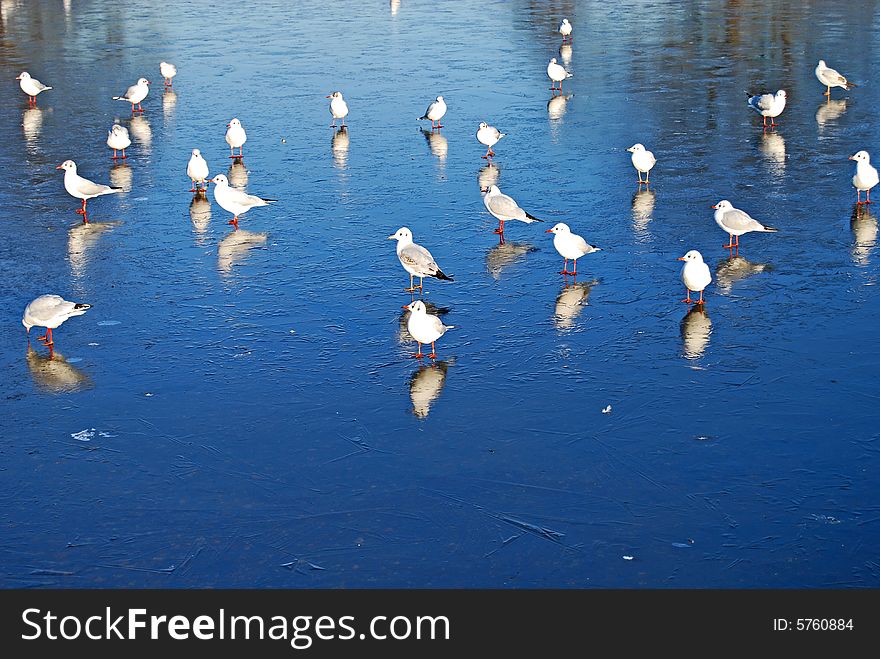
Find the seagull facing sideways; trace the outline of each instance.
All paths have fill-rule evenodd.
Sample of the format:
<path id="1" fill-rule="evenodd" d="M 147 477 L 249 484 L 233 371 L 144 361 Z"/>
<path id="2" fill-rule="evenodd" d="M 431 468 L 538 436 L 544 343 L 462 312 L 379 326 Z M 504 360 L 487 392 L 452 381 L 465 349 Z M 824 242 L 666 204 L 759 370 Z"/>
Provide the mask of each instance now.
<path id="1" fill-rule="evenodd" d="M 594 252 L 600 251 L 602 249 L 588 244 L 584 238 L 571 232 L 567 224 L 563 223 L 559 223 L 545 232 L 555 234 L 553 242 L 555 248 L 560 255 L 565 259 L 564 268 L 559 274 L 577 276 L 577 259 Z M 573 271 L 569 272 L 567 269 L 567 262 L 569 259 L 574 260 Z"/>
<path id="2" fill-rule="evenodd" d="M 38 80 L 31 77 L 29 73 L 24 71 L 15 79 L 20 81 L 20 89 L 29 96 L 29 105 L 36 106 L 36 96 L 40 93 L 47 90 L 51 90 L 52 86 L 46 86 Z"/>
<path id="3" fill-rule="evenodd" d="M 88 224 L 86 209 L 86 205 L 88 200 L 99 196 L 121 192 L 122 188 L 98 184 L 78 175 L 76 163 L 71 160 L 67 160 L 55 169 L 60 169 L 65 171 L 64 178 L 64 185 L 67 192 L 72 196 L 78 199 L 82 200 L 82 208 L 75 213 L 83 215 L 83 222 Z"/>
<path id="4" fill-rule="evenodd" d="M 723 200 L 711 207 L 715 209 L 714 218 L 719 227 L 730 235 L 729 243 L 723 248 L 739 250 L 739 236 L 751 232 L 777 232 L 777 229 L 767 226 L 756 220 L 743 211 L 736 209 L 728 200 Z"/>
<path id="5" fill-rule="evenodd" d="M 29 333 L 32 326 L 45 327 L 47 331 L 45 335 L 38 338 L 44 345 L 50 347 L 50 352 L 54 344 L 52 330 L 60 326 L 69 318 L 83 314 L 92 306 L 88 304 L 71 302 L 57 295 L 46 294 L 38 297 L 28 304 L 24 311 L 22 318 L 22 323 L 25 327 L 28 334 L 28 346 L 30 339 Z"/>
<path id="6" fill-rule="evenodd" d="M 114 96 L 113 100 L 125 101 L 131 103 L 132 113 L 144 111 L 140 103 L 148 96 L 150 81 L 145 78 L 140 78 L 135 85 L 130 86 L 122 96 Z M 137 109 L 134 108 L 137 104 Z"/>
<path id="7" fill-rule="evenodd" d="M 751 108 L 763 117 L 763 127 L 768 127 L 767 118 L 771 118 L 770 128 L 779 125 L 773 120 L 782 113 L 786 104 L 786 92 L 783 90 L 779 90 L 774 94 L 770 94 L 752 95 L 748 92 L 746 92 L 748 99 L 747 103 Z"/>
<path id="8" fill-rule="evenodd" d="M 438 130 L 443 127 L 440 123 L 441 118 L 447 113 L 447 106 L 442 96 L 438 96 L 428 107 L 423 116 L 422 116 L 417 120 L 431 120 L 432 124 L 432 130 Z"/>
<path id="9" fill-rule="evenodd" d="M 430 252 L 424 247 L 413 242 L 413 235 L 410 229 L 406 227 L 402 227 L 395 233 L 391 235 L 386 239 L 397 241 L 396 251 L 401 264 L 410 276 L 410 286 L 406 291 L 412 293 L 417 289 L 423 292 L 423 277 L 434 277 L 441 280 L 453 281 L 452 277 L 447 275 L 439 268 Z M 417 275 L 420 279 L 419 287 L 415 287 L 413 279 Z"/>
<path id="10" fill-rule="evenodd" d="M 870 164 L 870 157 L 867 151 L 862 150 L 848 158 L 857 162 L 856 172 L 852 179 L 852 182 L 857 191 L 857 205 L 867 204 L 871 204 L 870 195 L 870 189 L 877 185 L 880 180 L 877 169 Z M 861 190 L 866 192 L 866 201 L 863 202 L 860 198 Z"/>
<path id="11" fill-rule="evenodd" d="M 541 222 L 544 221 L 530 214 L 520 207 L 514 199 L 502 193 L 496 184 L 485 188 L 481 188 L 484 204 L 489 213 L 499 220 L 499 226 L 493 233 L 503 235 L 505 221 L 516 220 L 526 223 Z"/>
<path id="12" fill-rule="evenodd" d="M 859 85 L 847 80 L 847 78 L 834 69 L 827 66 L 824 60 L 819 60 L 818 64 L 815 70 L 816 78 L 828 89 L 823 93 L 830 98 L 832 87 L 839 87 L 848 90 Z"/>
<path id="13" fill-rule="evenodd" d="M 278 200 L 262 198 L 231 187 L 226 176 L 221 173 L 208 180 L 215 184 L 214 193 L 215 201 L 225 210 L 233 214 L 233 219 L 227 222 L 237 230 L 239 217 L 253 207 L 265 206 Z"/>

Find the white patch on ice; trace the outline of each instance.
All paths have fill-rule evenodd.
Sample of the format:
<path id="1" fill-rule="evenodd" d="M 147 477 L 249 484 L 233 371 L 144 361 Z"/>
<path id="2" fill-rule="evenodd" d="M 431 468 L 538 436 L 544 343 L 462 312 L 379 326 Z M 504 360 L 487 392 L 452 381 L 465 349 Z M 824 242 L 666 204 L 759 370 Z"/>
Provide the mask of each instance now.
<path id="1" fill-rule="evenodd" d="M 81 431 L 75 433 L 71 433 L 71 437 L 79 441 L 85 442 L 90 441 L 95 434 L 96 430 L 93 428 L 89 429 L 85 429 Z"/>

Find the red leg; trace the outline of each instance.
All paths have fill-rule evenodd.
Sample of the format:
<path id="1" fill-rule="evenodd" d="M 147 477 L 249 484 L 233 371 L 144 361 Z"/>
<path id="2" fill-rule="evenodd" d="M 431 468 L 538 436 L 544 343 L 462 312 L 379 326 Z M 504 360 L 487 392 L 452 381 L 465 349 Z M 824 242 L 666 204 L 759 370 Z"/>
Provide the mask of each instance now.
<path id="1" fill-rule="evenodd" d="M 499 220 L 500 223 L 499 226 L 493 233 L 499 235 L 503 235 L 504 231 L 504 220 Z"/>
<path id="2" fill-rule="evenodd" d="M 568 259 L 564 259 L 564 266 L 563 271 L 560 271 L 559 274 L 567 275 L 568 274 L 567 267 L 567 263 Z"/>
<path id="3" fill-rule="evenodd" d="M 410 356 L 413 358 L 421 358 L 424 356 L 421 350 L 421 345 L 423 345 L 419 342 L 417 342 L 418 348 L 418 352 Z"/>
<path id="4" fill-rule="evenodd" d="M 573 271 L 571 274 L 576 277 L 577 273 L 577 259 L 574 259 L 573 262 L 574 266 L 573 267 Z"/>
<path id="5" fill-rule="evenodd" d="M 871 204 L 872 203 L 870 199 L 870 190 L 869 188 L 866 192 L 866 199 L 865 203 L 867 204 Z"/>
<path id="6" fill-rule="evenodd" d="M 729 242 L 728 244 L 723 246 L 723 248 L 731 249 L 735 246 L 734 241 L 734 237 L 731 233 L 730 235 Z"/>
<path id="7" fill-rule="evenodd" d="M 701 305 L 705 304 L 704 303 L 703 296 L 703 291 L 700 291 L 700 297 L 696 304 Z"/>
<path id="8" fill-rule="evenodd" d="M 75 214 L 80 214 L 85 216 L 86 212 L 86 206 L 87 200 L 83 199 L 81 209 L 77 210 Z"/>
<path id="9" fill-rule="evenodd" d="M 126 160 L 127 156 L 125 153 L 125 149 L 122 149 L 122 154 L 121 158 Z"/>
<path id="10" fill-rule="evenodd" d="M 690 304 L 694 302 L 691 298 L 690 295 L 690 289 L 686 289 L 687 293 L 687 297 L 680 302 L 682 302 Z"/>
<path id="11" fill-rule="evenodd" d="M 435 342 L 430 343 L 432 347 L 432 352 L 428 355 L 426 356 L 430 358 L 431 359 L 436 359 Z"/>

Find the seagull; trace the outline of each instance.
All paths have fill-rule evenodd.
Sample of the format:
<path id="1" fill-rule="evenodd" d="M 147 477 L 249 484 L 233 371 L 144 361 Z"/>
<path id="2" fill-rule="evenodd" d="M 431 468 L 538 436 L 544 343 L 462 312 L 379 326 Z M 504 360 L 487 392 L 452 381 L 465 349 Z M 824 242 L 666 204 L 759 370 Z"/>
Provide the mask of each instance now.
<path id="1" fill-rule="evenodd" d="M 145 78 L 140 78 L 135 85 L 129 87 L 124 95 L 113 97 L 113 100 L 117 100 L 130 102 L 132 107 L 132 113 L 144 111 L 140 103 L 148 96 L 150 81 Z M 134 109 L 137 104 L 138 110 Z"/>
<path id="2" fill-rule="evenodd" d="M 499 226 L 493 233 L 503 235 L 505 221 L 516 220 L 526 223 L 541 222 L 544 221 L 530 214 L 518 206 L 514 199 L 502 193 L 496 184 L 485 188 L 481 188 L 484 204 L 489 213 L 499 220 Z"/>
<path id="3" fill-rule="evenodd" d="M 560 24 L 558 30 L 562 37 L 563 43 L 569 42 L 570 43 L 572 39 L 571 35 L 573 29 L 571 24 L 567 18 L 564 18 Z"/>
<path id="4" fill-rule="evenodd" d="M 29 105 L 36 107 L 36 98 L 38 94 L 44 91 L 52 89 L 52 87 L 45 85 L 35 78 L 32 78 L 28 72 L 24 71 L 15 79 L 20 81 L 20 87 L 29 97 Z"/>
<path id="5" fill-rule="evenodd" d="M 243 146 L 247 139 L 246 133 L 239 119 L 233 117 L 227 125 L 227 129 L 225 139 L 231 149 L 231 153 L 230 158 L 243 158 Z M 234 151 L 237 147 L 239 150 L 239 154 L 235 155 Z"/>
<path id="6" fill-rule="evenodd" d="M 703 295 L 704 290 L 712 280 L 711 273 L 708 265 L 704 263 L 702 256 L 698 250 L 691 250 L 677 260 L 685 261 L 685 263 L 681 271 L 681 278 L 687 290 L 687 297 L 681 302 L 691 303 L 700 305 L 704 304 Z M 697 301 L 692 300 L 690 296 L 691 291 L 700 292 L 700 299 Z"/>
<path id="7" fill-rule="evenodd" d="M 64 185 L 67 192 L 72 196 L 82 200 L 82 208 L 76 211 L 77 214 L 83 215 L 83 222 L 88 223 L 86 211 L 87 200 L 99 196 L 121 192 L 123 188 L 112 187 L 105 185 L 95 183 L 78 175 L 76 163 L 71 160 L 67 160 L 55 168 L 65 170 L 64 179 Z"/>
<path id="8" fill-rule="evenodd" d="M 108 132 L 107 144 L 109 148 L 114 149 L 114 154 L 112 158 L 115 160 L 122 159 L 126 159 L 125 149 L 131 145 L 131 140 L 129 136 L 129 131 L 123 126 L 119 124 L 114 124 Z M 118 156 L 116 152 L 122 150 L 122 155 Z"/>
<path id="9" fill-rule="evenodd" d="M 432 359 L 436 359 L 435 341 L 445 334 L 447 330 L 455 328 L 452 326 L 445 326 L 438 317 L 427 313 L 425 303 L 421 300 L 416 300 L 411 303 L 402 307 L 411 311 L 406 328 L 418 344 L 418 352 L 412 355 L 413 358 L 420 358 L 424 356 L 420 345 L 430 343 L 432 347 L 432 352 L 426 356 Z"/>
<path id="10" fill-rule="evenodd" d="M 278 200 L 258 197 L 229 186 L 227 177 L 221 173 L 208 180 L 215 183 L 214 194 L 215 199 L 222 208 L 235 216 L 228 222 L 237 230 L 239 216 L 254 207 L 265 206 Z"/>
<path id="11" fill-rule="evenodd" d="M 782 113 L 786 104 L 786 92 L 783 90 L 779 90 L 774 94 L 751 95 L 748 91 L 747 93 L 749 106 L 763 117 L 763 124 L 765 128 L 767 127 L 766 118 L 771 118 L 770 128 L 779 125 L 773 120 Z"/>
<path id="12" fill-rule="evenodd" d="M 335 128 L 337 119 L 342 119 L 342 126 L 345 126 L 345 118 L 349 112 L 348 106 L 343 97 L 342 91 L 334 91 L 333 93 L 325 97 L 331 99 L 329 110 L 333 118 L 333 122 L 331 127 Z"/>
<path id="13" fill-rule="evenodd" d="M 50 346 L 50 352 L 54 344 L 52 330 L 60 326 L 69 318 L 84 314 L 92 305 L 67 301 L 57 295 L 46 294 L 38 297 L 29 303 L 24 310 L 21 323 L 25 326 L 28 336 L 28 345 L 30 345 L 30 329 L 34 326 L 46 328 L 46 335 L 37 338 L 46 346 Z"/>
<path id="14" fill-rule="evenodd" d="M 479 142 L 487 146 L 487 153 L 481 157 L 484 159 L 488 159 L 495 155 L 491 148 L 506 135 L 493 126 L 489 126 L 486 122 L 481 122 L 476 133 L 476 137 Z"/>
<path id="15" fill-rule="evenodd" d="M 192 180 L 192 188 L 188 191 L 193 192 L 205 192 L 208 187 L 209 168 L 205 159 L 203 158 L 199 149 L 193 149 L 191 157 L 188 163 L 186 171 L 187 175 Z M 198 188 L 195 183 L 201 183 L 203 187 Z"/>
<path id="16" fill-rule="evenodd" d="M 870 157 L 867 151 L 862 150 L 848 158 L 857 162 L 856 172 L 852 179 L 852 182 L 857 191 L 857 205 L 866 204 L 871 204 L 870 197 L 870 189 L 877 185 L 880 180 L 878 176 L 878 170 L 870 164 Z M 860 196 L 861 191 L 866 191 L 866 201 L 861 201 Z"/>
<path id="17" fill-rule="evenodd" d="M 164 83 L 165 87 L 171 87 L 173 84 L 173 77 L 175 77 L 177 73 L 177 69 L 175 65 L 163 61 L 160 64 L 160 72 L 164 79 Z"/>
<path id="18" fill-rule="evenodd" d="M 557 63 L 557 59 L 555 57 L 550 59 L 547 68 L 547 74 L 551 81 L 551 91 L 562 91 L 562 83 L 566 78 L 571 78 L 573 74 L 569 72 L 561 65 Z M 554 85 L 558 83 L 558 88 Z"/>
<path id="19" fill-rule="evenodd" d="M 637 143 L 626 150 L 632 154 L 631 159 L 633 165 L 637 170 L 639 179 L 638 184 L 649 184 L 649 179 L 648 174 L 656 163 L 656 159 L 654 155 L 651 151 L 647 151 L 641 143 Z M 645 179 L 642 181 L 642 173 L 645 173 Z"/>
<path id="20" fill-rule="evenodd" d="M 410 286 L 406 291 L 412 293 L 416 290 L 413 281 L 414 276 L 420 277 L 420 284 L 417 288 L 421 293 L 423 289 L 423 277 L 434 277 L 441 280 L 453 281 L 452 277 L 442 272 L 429 251 L 424 247 L 413 242 L 413 233 L 406 227 L 401 227 L 398 231 L 387 238 L 397 240 L 396 251 L 401 264 L 410 276 Z"/>
<path id="21" fill-rule="evenodd" d="M 447 113 L 447 106 L 442 96 L 438 96 L 428 107 L 423 116 L 417 120 L 431 120 L 432 124 L 432 130 L 436 129 L 438 130 L 443 127 L 440 123 L 440 119 Z"/>
<path id="22" fill-rule="evenodd" d="M 824 94 L 830 98 L 831 87 L 840 87 L 848 90 L 859 85 L 847 80 L 847 78 L 834 69 L 827 66 L 824 60 L 819 60 L 818 64 L 815 70 L 815 74 L 817 79 L 828 88 Z"/>
<path id="23" fill-rule="evenodd" d="M 585 255 L 602 250 L 587 243 L 584 238 L 571 232 L 567 224 L 563 223 L 559 223 L 545 232 L 555 234 L 553 242 L 555 248 L 560 255 L 565 259 L 564 268 L 559 274 L 577 276 L 577 259 Z M 567 263 L 570 258 L 574 261 L 573 271 L 569 272 L 567 269 Z"/>
<path id="24" fill-rule="evenodd" d="M 729 244 L 725 245 L 724 248 L 738 250 L 739 242 L 739 236 L 751 232 L 777 232 L 777 229 L 767 226 L 756 220 L 743 211 L 734 208 L 728 200 L 723 200 L 711 207 L 715 209 L 714 218 L 719 227 L 729 234 L 730 238 Z M 733 241 L 736 236 L 736 242 Z"/>

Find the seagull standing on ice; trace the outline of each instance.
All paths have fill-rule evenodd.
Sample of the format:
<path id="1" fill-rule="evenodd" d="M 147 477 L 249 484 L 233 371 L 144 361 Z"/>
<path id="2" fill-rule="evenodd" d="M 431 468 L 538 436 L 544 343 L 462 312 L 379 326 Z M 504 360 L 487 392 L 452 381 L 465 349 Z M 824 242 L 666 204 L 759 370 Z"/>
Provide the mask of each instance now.
<path id="1" fill-rule="evenodd" d="M 54 345 L 52 330 L 60 326 L 69 318 L 83 314 L 92 306 L 88 304 L 71 302 L 57 295 L 46 294 L 38 297 L 27 305 L 22 316 L 22 323 L 25 327 L 28 335 L 28 346 L 30 341 L 29 331 L 34 326 L 46 328 L 46 335 L 37 338 L 51 350 Z"/>
<path id="2" fill-rule="evenodd" d="M 504 221 L 517 220 L 525 223 L 542 222 L 544 221 L 530 214 L 520 207 L 514 199 L 502 193 L 496 184 L 485 188 L 481 188 L 484 204 L 489 213 L 499 220 L 499 226 L 493 233 L 504 236 Z"/>
<path id="3" fill-rule="evenodd" d="M 199 149 L 193 149 L 191 157 L 188 163 L 186 171 L 187 175 L 192 180 L 192 188 L 188 191 L 193 192 L 205 192 L 208 188 L 209 167 L 205 159 L 203 158 Z M 203 187 L 199 188 L 195 184 L 201 183 Z"/>
<path id="4" fill-rule="evenodd" d="M 243 146 L 247 139 L 246 133 L 239 119 L 233 118 L 227 125 L 227 129 L 225 139 L 231 150 L 230 158 L 243 158 Z M 235 154 L 234 151 L 237 147 L 239 150 L 239 154 Z"/>
<path id="5" fill-rule="evenodd" d="M 550 59 L 547 68 L 547 74 L 551 81 L 551 90 L 562 92 L 562 83 L 565 79 L 573 77 L 571 73 L 567 72 L 563 66 L 557 63 L 557 59 L 555 57 Z M 558 88 L 556 85 L 558 82 Z"/>
<path id="6" fill-rule="evenodd" d="M 173 77 L 175 77 L 177 73 L 177 69 L 175 65 L 164 61 L 160 63 L 160 72 L 164 79 L 164 83 L 165 87 L 171 87 L 173 84 Z"/>
<path id="7" fill-rule="evenodd" d="M 631 152 L 631 160 L 633 165 L 637 170 L 639 180 L 638 181 L 639 184 L 648 184 L 650 171 L 656 163 L 656 159 L 653 153 L 647 150 L 640 142 L 627 149 L 628 152 Z M 643 172 L 646 179 L 642 180 Z"/>
<path id="8" fill-rule="evenodd" d="M 558 30 L 562 37 L 562 42 L 564 43 L 568 42 L 569 44 L 572 40 L 571 36 L 572 32 L 572 25 L 567 18 L 564 18 L 560 24 Z"/>
<path id="9" fill-rule="evenodd" d="M 397 241 L 396 251 L 401 264 L 410 276 L 410 287 L 405 291 L 413 293 L 417 290 L 412 279 L 417 275 L 420 279 L 420 284 L 417 288 L 421 293 L 423 289 L 423 277 L 434 277 L 441 280 L 453 281 L 452 277 L 447 275 L 439 268 L 430 252 L 425 248 L 413 242 L 413 233 L 406 227 L 401 227 L 396 233 L 388 236 L 389 240 L 393 239 Z"/>
<path id="10" fill-rule="evenodd" d="M 114 150 L 113 160 L 126 159 L 125 149 L 131 145 L 131 141 L 128 129 L 119 124 L 114 124 L 108 132 L 108 136 L 107 143 L 108 147 Z M 117 152 L 121 150 L 122 155 L 118 157 Z"/>
<path id="11" fill-rule="evenodd" d="M 222 208 L 235 216 L 229 222 L 237 231 L 239 215 L 243 214 L 253 207 L 264 206 L 277 200 L 258 197 L 229 186 L 227 177 L 222 174 L 217 174 L 209 181 L 215 183 L 214 194 L 215 199 Z"/>
<path id="12" fill-rule="evenodd" d="M 486 122 L 481 122 L 476 133 L 476 137 L 479 142 L 487 146 L 487 153 L 481 157 L 484 159 L 489 159 L 495 155 L 492 147 L 506 135 L 493 126 L 489 126 Z"/>
<path id="13" fill-rule="evenodd" d="M 832 87 L 840 87 L 846 90 L 859 86 L 857 84 L 847 80 L 847 78 L 834 69 L 827 66 L 824 60 L 819 60 L 818 64 L 815 70 L 815 74 L 817 79 L 828 88 L 824 94 L 830 98 Z"/>
<path id="14" fill-rule="evenodd" d="M 123 188 L 112 187 L 105 185 L 95 183 L 78 175 L 76 163 L 70 159 L 55 168 L 64 170 L 64 185 L 67 192 L 72 196 L 82 200 L 82 208 L 76 211 L 77 214 L 83 215 L 83 222 L 88 223 L 86 208 L 87 200 L 99 196 L 121 192 Z"/>
<path id="15" fill-rule="evenodd" d="M 336 128 L 336 119 L 341 119 L 343 128 L 345 125 L 345 118 L 349 112 L 348 106 L 343 97 L 342 91 L 335 91 L 331 94 L 326 96 L 325 98 L 331 99 L 329 110 L 333 118 L 333 122 L 331 127 Z"/>
<path id="16" fill-rule="evenodd" d="M 862 150 L 848 158 L 857 162 L 856 172 L 852 179 L 852 182 L 857 191 L 857 205 L 867 204 L 871 204 L 870 197 L 870 189 L 877 185 L 880 180 L 878 176 L 878 170 L 870 164 L 870 157 L 867 151 Z M 866 201 L 861 201 L 860 196 L 861 191 L 866 191 Z"/>
<path id="17" fill-rule="evenodd" d="M 681 278 L 687 290 L 687 297 L 682 302 L 701 305 L 704 304 L 703 295 L 703 291 L 712 281 L 711 273 L 708 265 L 704 263 L 702 256 L 698 250 L 691 250 L 677 260 L 685 261 L 685 263 L 681 271 Z M 696 301 L 691 299 L 690 293 L 693 292 L 700 292 L 700 298 Z"/>
<path id="18" fill-rule="evenodd" d="M 724 248 L 738 250 L 739 242 L 739 236 L 751 232 L 777 232 L 777 229 L 767 226 L 756 220 L 743 211 L 736 209 L 728 200 L 723 200 L 711 207 L 715 209 L 714 218 L 719 227 L 730 235 L 729 243 Z"/>
<path id="19" fill-rule="evenodd" d="M 113 100 L 125 101 L 131 103 L 132 109 L 132 113 L 144 111 L 140 103 L 148 96 L 150 81 L 145 78 L 140 78 L 135 85 L 128 88 L 124 95 L 113 97 Z M 137 104 L 137 109 L 134 108 Z"/>
<path id="20" fill-rule="evenodd" d="M 567 224 L 563 223 L 559 223 L 545 232 L 555 234 L 553 242 L 555 248 L 560 255 L 565 259 L 564 268 L 559 274 L 577 276 L 577 259 L 594 252 L 600 251 L 602 249 L 588 244 L 584 238 L 571 232 Z M 574 260 L 573 271 L 569 272 L 567 269 L 567 263 L 569 259 Z"/>
<path id="21" fill-rule="evenodd" d="M 779 90 L 774 94 L 770 94 L 752 95 L 746 91 L 748 98 L 747 104 L 763 117 L 763 125 L 766 129 L 768 125 L 766 121 L 768 117 L 771 119 L 770 127 L 774 127 L 779 125 L 774 121 L 783 111 L 786 104 L 786 92 L 783 90 Z"/>
<path id="22" fill-rule="evenodd" d="M 431 359 L 436 359 L 435 341 L 445 334 L 447 330 L 455 328 L 452 326 L 445 326 L 437 316 L 428 314 L 423 300 L 416 300 L 402 308 L 409 309 L 410 314 L 407 324 L 407 329 L 410 334 L 418 343 L 418 352 L 412 355 L 413 358 L 420 358 L 424 356 L 421 349 L 422 344 L 431 344 L 432 352 L 426 356 Z"/>
<path id="23" fill-rule="evenodd" d="M 32 78 L 28 72 L 24 71 L 15 79 L 20 81 L 20 89 L 29 96 L 29 106 L 36 107 L 36 98 L 38 94 L 44 91 L 53 89 L 51 88 L 53 87 L 45 85 L 35 78 Z"/>
<path id="24" fill-rule="evenodd" d="M 438 130 L 443 127 L 440 123 L 440 119 L 447 113 L 447 106 L 442 96 L 438 96 L 428 107 L 423 116 L 418 119 L 421 120 L 431 120 L 432 124 L 432 130 Z"/>

